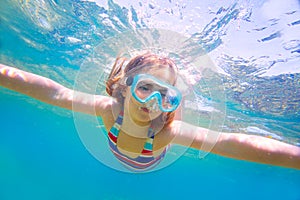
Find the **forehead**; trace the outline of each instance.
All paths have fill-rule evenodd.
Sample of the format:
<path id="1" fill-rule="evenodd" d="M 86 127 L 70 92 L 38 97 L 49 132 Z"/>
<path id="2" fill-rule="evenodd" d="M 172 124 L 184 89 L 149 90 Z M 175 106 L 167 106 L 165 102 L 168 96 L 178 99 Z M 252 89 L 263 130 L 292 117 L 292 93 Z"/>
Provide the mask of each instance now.
<path id="1" fill-rule="evenodd" d="M 163 66 L 165 67 L 158 66 L 154 66 L 142 72 L 153 76 L 154 76 L 164 82 L 168 83 L 172 85 L 174 85 L 176 80 L 176 75 L 174 69 L 173 69 L 169 67 Z"/>

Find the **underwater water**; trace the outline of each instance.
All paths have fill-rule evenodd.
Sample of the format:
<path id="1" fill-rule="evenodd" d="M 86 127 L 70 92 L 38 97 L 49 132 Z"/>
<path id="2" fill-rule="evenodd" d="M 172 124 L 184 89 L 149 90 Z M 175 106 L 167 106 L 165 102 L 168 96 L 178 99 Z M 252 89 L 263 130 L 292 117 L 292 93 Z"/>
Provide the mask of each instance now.
<path id="1" fill-rule="evenodd" d="M 295 0 L 283 1 L 187 1 L 138 1 L 134 2 L 122 0 L 117 1 L 41 0 L 1 0 L 0 5 L 0 62 L 28 71 L 48 77 L 68 87 L 72 88 L 81 65 L 97 45 L 121 33 L 142 28 L 162 28 L 182 34 L 201 44 L 218 68 L 208 76 L 196 81 L 193 88 L 201 98 L 199 111 L 205 120 L 206 114 L 219 109 L 218 102 L 226 103 L 226 118 L 219 128 L 225 131 L 257 134 L 300 146 L 300 37 L 300 2 Z M 238 199 L 300 199 L 300 171 L 296 170 L 230 159 L 211 154 L 202 159 L 198 159 L 198 152 L 190 149 L 175 162 L 163 169 L 151 173 L 139 174 L 124 173 L 110 168 L 97 160 L 82 143 L 75 126 L 72 112 L 44 104 L 33 99 L 0 87 L 1 128 L 0 139 L 0 199 L 143 199 L 219 199 L 223 198 Z M 217 91 L 216 82 L 221 80 L 226 99 L 212 99 L 207 95 Z M 200 85 L 204 80 L 206 87 Z"/>

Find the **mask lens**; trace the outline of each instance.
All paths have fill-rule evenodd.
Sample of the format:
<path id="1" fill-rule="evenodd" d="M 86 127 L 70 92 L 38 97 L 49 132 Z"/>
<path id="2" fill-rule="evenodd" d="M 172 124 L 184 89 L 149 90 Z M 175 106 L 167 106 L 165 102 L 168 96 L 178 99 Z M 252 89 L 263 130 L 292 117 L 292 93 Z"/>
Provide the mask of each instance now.
<path id="1" fill-rule="evenodd" d="M 181 99 L 181 93 L 173 86 L 163 82 L 156 78 L 152 76 L 144 74 L 140 74 L 135 76 L 133 82 L 131 90 L 132 94 L 136 100 L 140 102 L 141 103 L 145 103 L 151 100 L 156 99 L 160 109 L 164 112 L 169 112 L 173 111 L 179 106 Z"/>

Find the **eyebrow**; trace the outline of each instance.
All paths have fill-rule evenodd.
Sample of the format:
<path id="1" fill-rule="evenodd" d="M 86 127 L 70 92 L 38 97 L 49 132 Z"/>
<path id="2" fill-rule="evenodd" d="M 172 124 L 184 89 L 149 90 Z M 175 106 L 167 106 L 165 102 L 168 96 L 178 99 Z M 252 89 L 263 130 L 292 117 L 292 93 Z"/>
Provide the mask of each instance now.
<path id="1" fill-rule="evenodd" d="M 168 91 L 168 89 L 166 87 L 155 84 L 150 83 L 146 83 L 143 81 L 142 80 L 140 84 L 137 85 L 151 87 L 153 90 L 153 88 L 160 91 Z M 158 87 L 155 87 L 156 86 Z"/>

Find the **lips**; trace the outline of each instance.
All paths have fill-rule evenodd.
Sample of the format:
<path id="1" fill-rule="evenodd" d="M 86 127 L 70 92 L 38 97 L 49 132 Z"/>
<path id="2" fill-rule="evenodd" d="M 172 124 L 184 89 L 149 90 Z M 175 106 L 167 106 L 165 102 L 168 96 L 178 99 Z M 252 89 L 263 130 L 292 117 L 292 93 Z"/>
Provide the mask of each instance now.
<path id="1" fill-rule="evenodd" d="M 140 111 L 141 110 L 147 113 L 150 113 L 150 110 L 148 108 L 144 107 L 140 107 Z"/>

